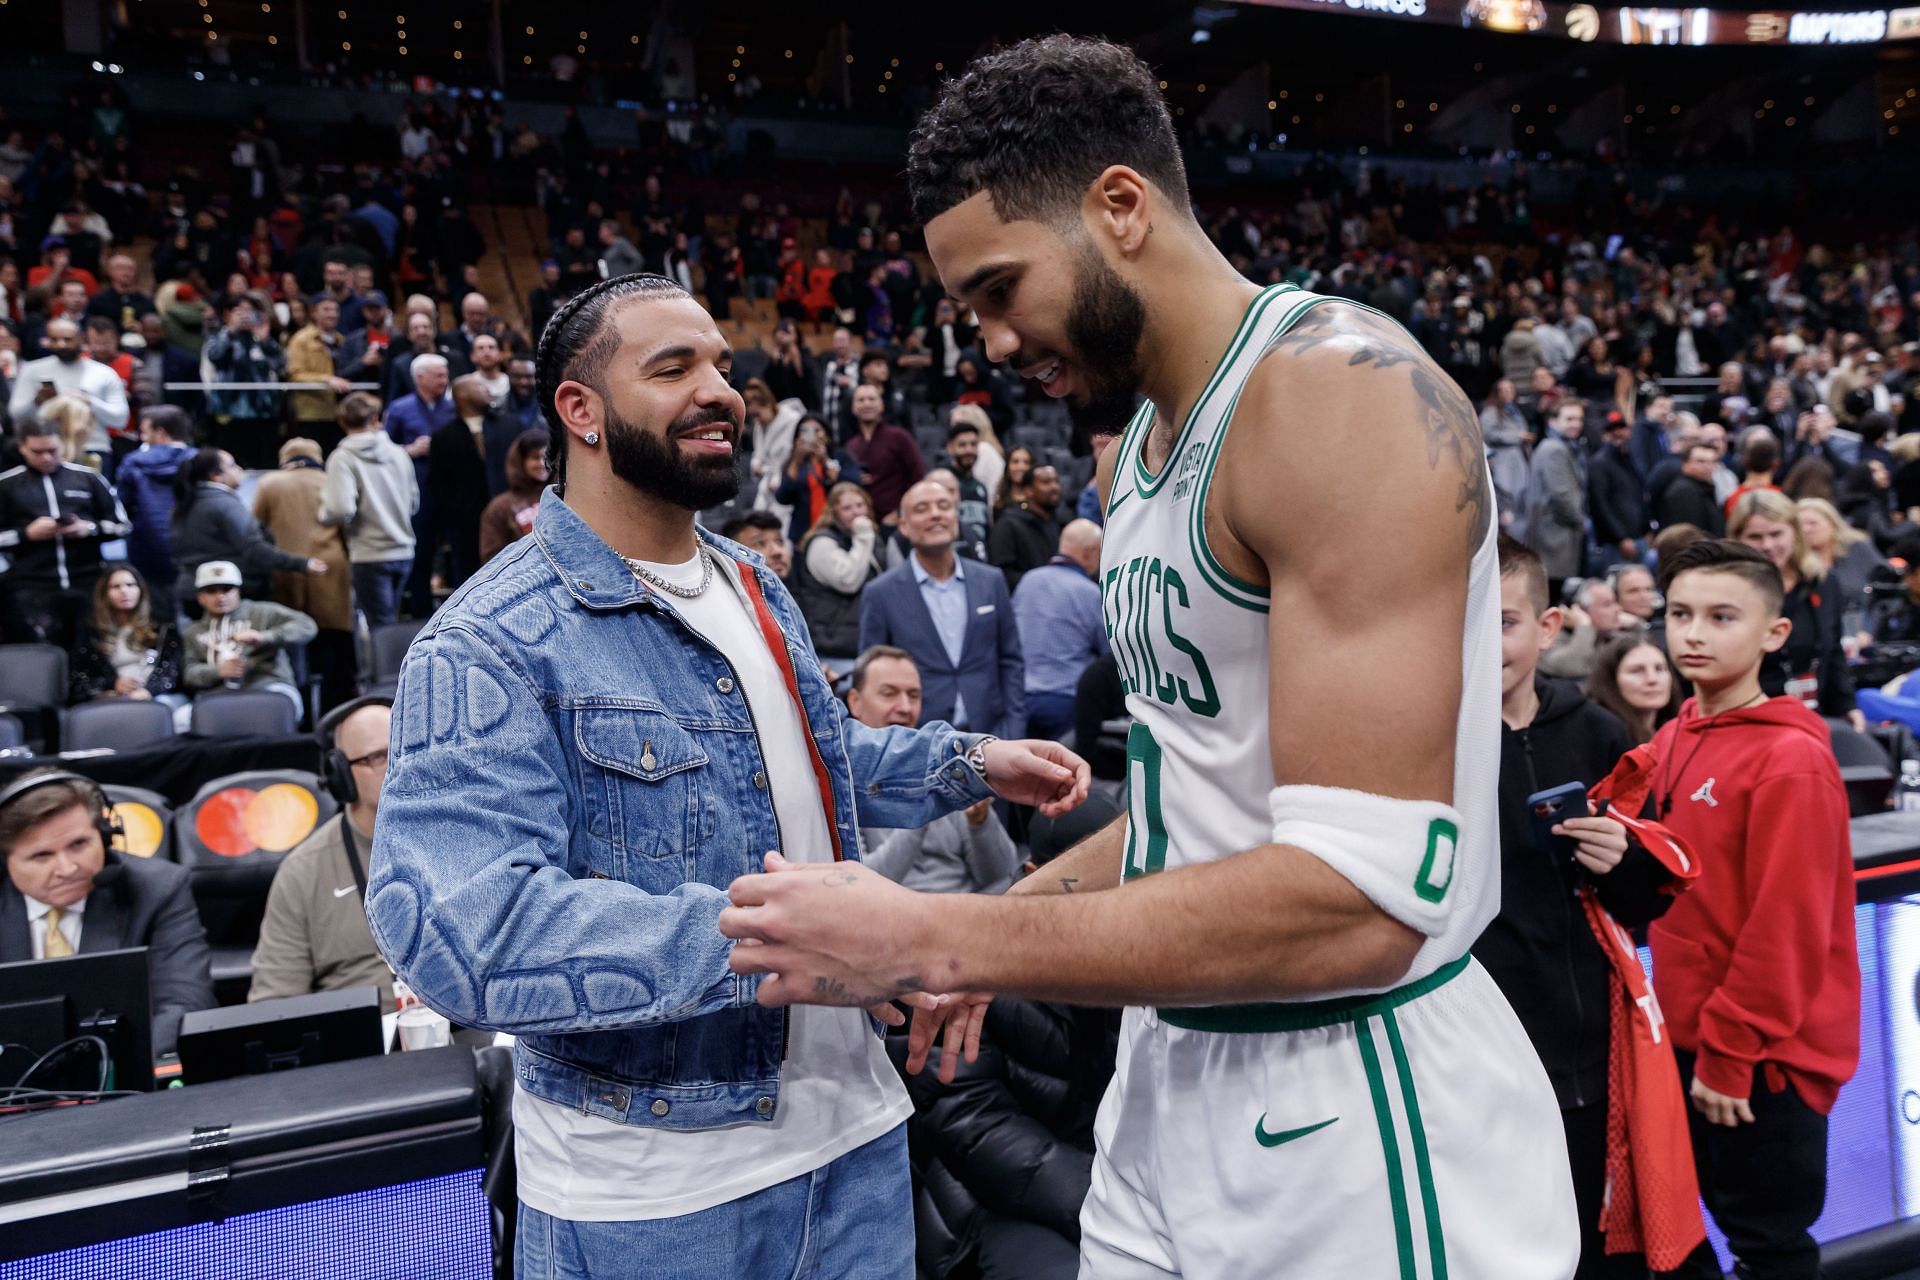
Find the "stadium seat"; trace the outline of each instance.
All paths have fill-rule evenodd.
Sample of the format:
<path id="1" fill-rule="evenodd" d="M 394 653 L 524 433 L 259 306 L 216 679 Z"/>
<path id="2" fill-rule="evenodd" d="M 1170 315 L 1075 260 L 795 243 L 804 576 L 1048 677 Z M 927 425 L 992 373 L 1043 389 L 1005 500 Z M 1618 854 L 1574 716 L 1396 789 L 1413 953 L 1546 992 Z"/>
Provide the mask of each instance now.
<path id="1" fill-rule="evenodd" d="M 32 644 L 0 645 L 0 710 L 14 714 L 24 724 L 28 744 L 55 745 L 58 729 L 58 711 L 68 700 L 68 654 L 56 646 Z"/>
<path id="2" fill-rule="evenodd" d="M 191 727 L 193 734 L 210 737 L 260 735 L 283 736 L 294 733 L 299 716 L 290 700 L 280 693 L 269 690 L 212 691 L 201 695 L 193 702 Z"/>
<path id="3" fill-rule="evenodd" d="M 947 441 L 945 428 L 939 426 L 923 425 L 916 428 L 913 435 L 927 465 L 931 466 L 945 450 Z"/>
<path id="4" fill-rule="evenodd" d="M 1033 423 L 1016 424 L 1011 431 L 1011 447 L 1026 447 L 1038 456 L 1050 445 L 1055 442 L 1055 433 L 1044 426 Z"/>
<path id="5" fill-rule="evenodd" d="M 392 694 L 396 688 L 400 670 L 406 651 L 415 637 L 426 625 L 424 619 L 389 624 L 373 629 L 370 635 L 368 668 L 365 681 L 367 693 Z"/>
<path id="6" fill-rule="evenodd" d="M 158 793 L 141 788 L 109 783 L 103 787 L 113 814 L 124 829 L 114 844 L 115 849 L 134 857 L 176 860 L 173 845 L 173 807 Z"/>
<path id="7" fill-rule="evenodd" d="M 1873 737 L 1855 731 L 1846 721 L 1829 718 L 1827 722 L 1833 749 L 1849 799 L 1850 816 L 1859 817 L 1884 811 L 1895 778 L 1886 751 Z"/>
<path id="8" fill-rule="evenodd" d="M 23 747 L 25 743 L 24 729 L 19 718 L 11 714 L 0 713 L 0 751 Z"/>
<path id="9" fill-rule="evenodd" d="M 63 750 L 88 750 L 104 748 L 120 751 L 132 751 L 174 737 L 173 709 L 158 702 L 116 699 L 86 703 L 66 710 L 62 716 L 61 745 Z"/>
<path id="10" fill-rule="evenodd" d="M 193 895 L 213 954 L 213 977 L 221 1004 L 242 1003 L 251 980 L 251 961 L 272 880 L 286 854 L 338 809 L 315 775 L 300 770 L 244 772 L 208 782 L 174 817 L 174 844 L 178 860 L 189 868 Z"/>

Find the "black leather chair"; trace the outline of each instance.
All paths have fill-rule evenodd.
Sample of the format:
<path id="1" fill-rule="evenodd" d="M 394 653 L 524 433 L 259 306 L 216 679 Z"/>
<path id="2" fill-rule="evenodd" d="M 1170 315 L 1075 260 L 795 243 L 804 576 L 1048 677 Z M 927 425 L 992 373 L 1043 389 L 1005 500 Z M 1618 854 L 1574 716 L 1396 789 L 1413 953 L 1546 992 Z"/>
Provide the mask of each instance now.
<path id="1" fill-rule="evenodd" d="M 174 737 L 173 709 L 157 702 L 115 699 L 81 704 L 64 711 L 62 718 L 61 745 L 63 750 L 86 750 L 104 748 L 120 751 L 129 751 L 152 745 Z"/>

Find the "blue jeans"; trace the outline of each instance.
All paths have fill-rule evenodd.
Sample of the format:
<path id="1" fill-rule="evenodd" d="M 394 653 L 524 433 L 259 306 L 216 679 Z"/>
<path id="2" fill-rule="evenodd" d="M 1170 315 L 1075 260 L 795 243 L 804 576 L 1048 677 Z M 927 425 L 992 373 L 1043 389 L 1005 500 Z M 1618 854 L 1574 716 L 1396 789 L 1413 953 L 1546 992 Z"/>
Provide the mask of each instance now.
<path id="1" fill-rule="evenodd" d="M 914 1273 L 914 1230 L 905 1124 L 815 1171 L 709 1210 L 666 1219 L 610 1222 L 573 1222 L 520 1204 L 515 1247 L 516 1280 L 613 1280 L 643 1276 L 650 1280 L 910 1280 Z"/>
<path id="2" fill-rule="evenodd" d="M 351 567 L 352 586 L 358 607 L 365 614 L 369 627 L 376 627 L 393 623 L 396 619 L 399 602 L 412 565 L 411 558 L 386 561 L 356 562 Z"/>
<path id="3" fill-rule="evenodd" d="M 1034 738 L 1058 740 L 1073 730 L 1074 724 L 1074 695 L 1070 693 L 1050 693 L 1028 690 L 1026 694 L 1027 708 L 1027 735 Z"/>

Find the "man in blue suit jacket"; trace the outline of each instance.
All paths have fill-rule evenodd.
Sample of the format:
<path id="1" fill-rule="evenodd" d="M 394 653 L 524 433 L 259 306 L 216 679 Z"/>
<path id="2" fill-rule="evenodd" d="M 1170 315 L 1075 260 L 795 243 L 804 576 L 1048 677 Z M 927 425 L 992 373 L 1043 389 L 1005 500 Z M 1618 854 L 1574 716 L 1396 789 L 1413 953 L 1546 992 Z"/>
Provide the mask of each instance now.
<path id="1" fill-rule="evenodd" d="M 1024 661 L 1004 575 L 996 568 L 955 555 L 953 548 L 958 532 L 957 512 L 951 492 L 935 480 L 918 482 L 901 498 L 898 527 L 914 549 L 905 562 L 866 585 L 861 602 L 860 648 L 889 643 L 912 654 L 923 680 L 922 721 L 941 720 L 1010 740 L 1025 736 Z"/>

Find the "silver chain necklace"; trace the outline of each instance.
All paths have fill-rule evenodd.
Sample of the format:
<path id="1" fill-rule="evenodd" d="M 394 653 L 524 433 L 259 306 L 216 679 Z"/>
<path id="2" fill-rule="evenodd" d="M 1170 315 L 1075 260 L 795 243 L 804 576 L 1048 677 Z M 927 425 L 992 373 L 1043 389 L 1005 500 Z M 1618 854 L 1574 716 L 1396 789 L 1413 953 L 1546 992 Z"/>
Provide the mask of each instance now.
<path id="1" fill-rule="evenodd" d="M 680 598 L 694 598 L 702 594 L 710 583 L 713 573 L 713 559 L 702 550 L 700 554 L 703 570 L 700 582 L 690 587 L 677 585 L 648 570 L 640 561 L 622 556 L 623 561 L 634 575 L 656 589 Z"/>

